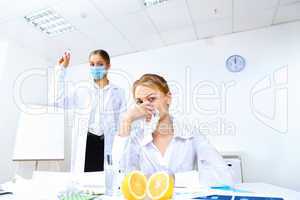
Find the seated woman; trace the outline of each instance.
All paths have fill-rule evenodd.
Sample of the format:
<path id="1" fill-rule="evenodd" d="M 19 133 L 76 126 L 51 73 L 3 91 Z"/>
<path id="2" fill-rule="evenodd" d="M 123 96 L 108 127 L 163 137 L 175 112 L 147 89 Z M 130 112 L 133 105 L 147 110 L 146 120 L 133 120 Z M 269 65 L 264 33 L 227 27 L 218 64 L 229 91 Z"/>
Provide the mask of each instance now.
<path id="1" fill-rule="evenodd" d="M 196 129 L 191 128 L 177 121 L 170 115 L 169 110 L 172 97 L 166 80 L 161 76 L 154 74 L 145 74 L 133 84 L 133 95 L 137 104 L 133 108 L 128 110 L 124 115 L 121 123 L 119 132 L 115 139 L 113 147 L 113 162 L 126 172 L 133 170 L 139 170 L 149 175 L 157 171 L 166 171 L 172 174 L 198 169 L 200 184 L 205 186 L 232 185 L 232 177 L 229 169 L 220 155 L 202 134 Z M 159 112 L 159 117 L 156 124 L 152 128 L 146 125 L 156 117 Z"/>

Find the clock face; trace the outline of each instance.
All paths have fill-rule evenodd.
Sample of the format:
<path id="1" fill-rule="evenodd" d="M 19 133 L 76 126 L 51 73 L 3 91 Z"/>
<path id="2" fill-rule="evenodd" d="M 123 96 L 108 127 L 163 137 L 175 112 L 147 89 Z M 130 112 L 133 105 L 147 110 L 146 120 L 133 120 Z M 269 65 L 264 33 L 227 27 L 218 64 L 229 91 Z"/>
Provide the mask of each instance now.
<path id="1" fill-rule="evenodd" d="M 242 56 L 236 55 L 232 55 L 234 56 L 231 56 L 227 59 L 226 64 L 227 69 L 231 72 L 238 72 L 242 71 L 245 67 L 246 66 L 246 62 L 244 58 Z"/>

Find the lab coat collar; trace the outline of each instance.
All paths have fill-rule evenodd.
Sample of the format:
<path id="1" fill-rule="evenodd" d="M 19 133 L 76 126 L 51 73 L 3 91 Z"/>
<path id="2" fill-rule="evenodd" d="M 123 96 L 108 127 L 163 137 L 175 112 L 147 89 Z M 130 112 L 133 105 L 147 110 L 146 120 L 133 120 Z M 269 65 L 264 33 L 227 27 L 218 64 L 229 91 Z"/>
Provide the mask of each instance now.
<path id="1" fill-rule="evenodd" d="M 114 84 L 111 83 L 111 81 L 109 81 L 108 86 L 107 84 L 104 88 L 100 88 L 99 85 L 96 84 L 95 81 L 91 75 L 90 74 L 88 81 L 89 79 L 89 82 L 93 88 L 99 90 L 99 89 L 104 90 L 111 88 L 112 89 L 117 89 L 118 87 Z"/>
<path id="2" fill-rule="evenodd" d="M 102 91 L 110 89 L 115 89 L 118 87 L 114 84 L 112 84 L 109 80 L 109 83 L 105 86 L 103 87 L 105 88 L 100 88 L 98 84 L 97 85 L 93 79 L 92 81 L 92 85 L 94 89 L 99 90 L 104 90 Z"/>
<path id="3" fill-rule="evenodd" d="M 183 123 L 178 120 L 177 120 L 172 116 L 171 115 L 171 119 L 173 123 L 174 134 L 173 138 L 176 139 L 186 140 L 194 137 L 195 133 L 195 128 L 194 128 L 191 126 Z M 152 134 L 147 134 L 146 136 L 145 134 L 142 140 L 141 143 L 142 146 L 145 146 L 153 141 L 153 137 Z"/>

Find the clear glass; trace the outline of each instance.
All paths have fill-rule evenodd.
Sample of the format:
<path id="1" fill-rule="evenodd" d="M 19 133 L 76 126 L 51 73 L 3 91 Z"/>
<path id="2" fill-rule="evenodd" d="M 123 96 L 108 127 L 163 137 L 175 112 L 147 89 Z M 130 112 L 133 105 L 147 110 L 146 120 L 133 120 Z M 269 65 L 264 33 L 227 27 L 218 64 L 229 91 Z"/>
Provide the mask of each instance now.
<path id="1" fill-rule="evenodd" d="M 106 160 L 104 168 L 105 172 L 105 195 L 110 196 L 115 196 L 119 195 L 119 189 L 121 178 L 121 172 L 114 166 L 112 162 L 111 156 L 109 153 L 106 157 Z"/>
<path id="2" fill-rule="evenodd" d="M 113 169 L 110 167 L 106 167 L 105 170 L 105 194 L 109 196 L 112 196 L 113 194 Z"/>

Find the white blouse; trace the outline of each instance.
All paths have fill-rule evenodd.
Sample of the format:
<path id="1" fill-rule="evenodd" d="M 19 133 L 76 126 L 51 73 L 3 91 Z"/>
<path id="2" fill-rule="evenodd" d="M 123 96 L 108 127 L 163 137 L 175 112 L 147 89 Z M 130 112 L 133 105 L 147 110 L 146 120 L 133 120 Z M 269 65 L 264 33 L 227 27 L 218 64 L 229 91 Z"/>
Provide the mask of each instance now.
<path id="1" fill-rule="evenodd" d="M 201 133 L 196 129 L 177 122 L 173 118 L 174 135 L 163 156 L 153 142 L 152 134 L 146 134 L 142 126 L 138 123 L 132 125 L 130 136 L 126 137 L 121 137 L 117 135 L 114 141 L 112 157 L 113 159 L 113 163 L 118 166 L 120 170 L 127 172 L 134 170 L 140 170 L 146 174 L 151 174 L 157 171 L 167 171 L 172 174 L 194 170 L 198 170 L 200 184 L 204 186 L 209 186 L 232 185 L 233 181 L 231 173 L 223 158 Z"/>

